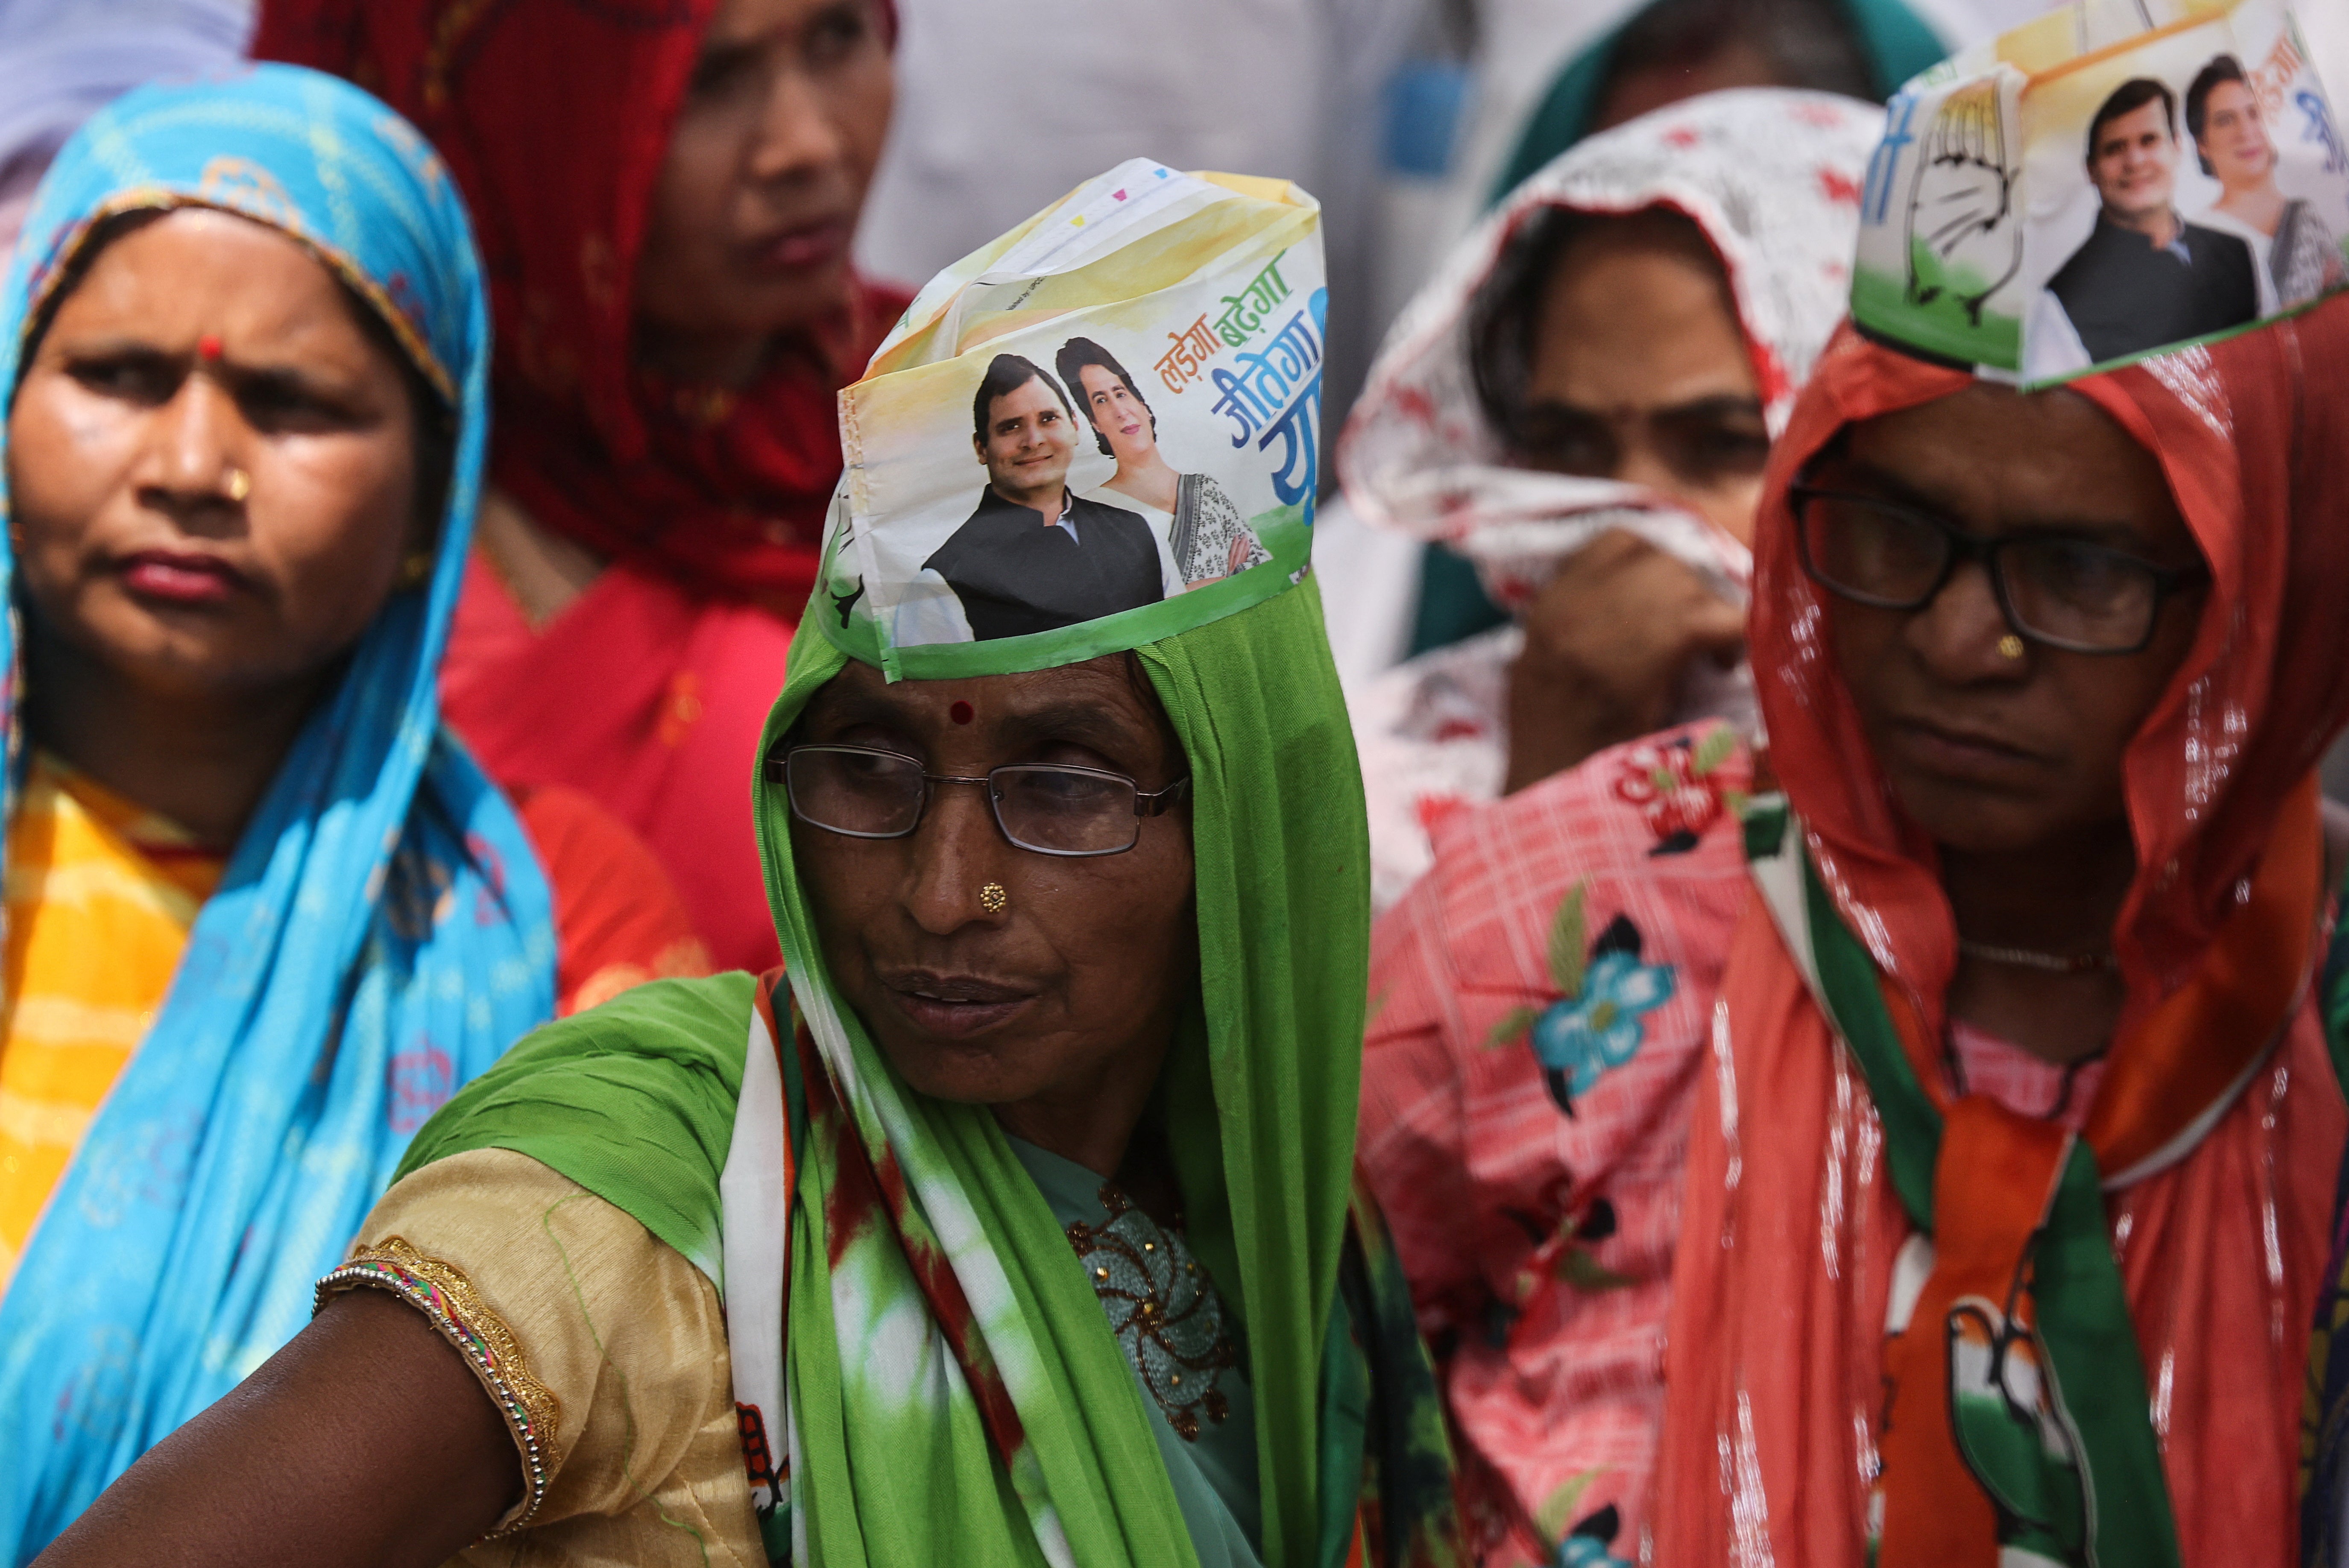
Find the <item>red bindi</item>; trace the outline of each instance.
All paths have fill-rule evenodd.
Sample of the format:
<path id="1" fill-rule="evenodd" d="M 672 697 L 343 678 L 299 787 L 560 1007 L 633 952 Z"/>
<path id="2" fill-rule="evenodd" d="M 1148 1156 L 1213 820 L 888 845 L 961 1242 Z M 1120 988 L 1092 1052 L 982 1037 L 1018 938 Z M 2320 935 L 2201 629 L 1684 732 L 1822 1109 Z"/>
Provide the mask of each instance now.
<path id="1" fill-rule="evenodd" d="M 207 334 L 200 337 L 197 346 L 197 353 L 200 358 L 208 361 L 217 361 L 222 358 L 223 350 L 221 338 L 215 335 Z"/>
<path id="2" fill-rule="evenodd" d="M 968 725 L 974 719 L 974 711 L 970 704 L 966 701 L 955 701 L 949 708 L 949 717 L 956 725 Z"/>

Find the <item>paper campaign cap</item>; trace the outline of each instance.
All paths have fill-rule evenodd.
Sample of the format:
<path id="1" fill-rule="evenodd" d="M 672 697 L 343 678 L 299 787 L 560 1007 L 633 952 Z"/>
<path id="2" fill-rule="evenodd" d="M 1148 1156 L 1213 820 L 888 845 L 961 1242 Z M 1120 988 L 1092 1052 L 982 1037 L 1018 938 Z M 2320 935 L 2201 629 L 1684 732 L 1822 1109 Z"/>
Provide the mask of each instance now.
<path id="1" fill-rule="evenodd" d="M 1307 571 L 1319 472 L 1320 371 L 1327 310 L 1318 203 L 1288 181 L 1177 171 L 1137 159 L 1110 170 L 930 280 L 839 405 L 845 469 L 829 516 L 821 578 L 808 615 L 842 651 L 897 678 L 950 678 L 1051 667 L 1159 640 L 1243 609 L 1294 586 Z"/>
<path id="2" fill-rule="evenodd" d="M 2341 239 L 2349 233 L 2349 154 L 2289 6 L 2281 0 L 2080 0 L 1963 53 L 1917 77 L 1889 102 L 1886 134 L 1866 177 L 1851 302 L 1854 324 L 1877 339 L 2029 387 L 2054 384 L 2089 371 L 2238 332 L 2312 304 L 2349 277 Z"/>

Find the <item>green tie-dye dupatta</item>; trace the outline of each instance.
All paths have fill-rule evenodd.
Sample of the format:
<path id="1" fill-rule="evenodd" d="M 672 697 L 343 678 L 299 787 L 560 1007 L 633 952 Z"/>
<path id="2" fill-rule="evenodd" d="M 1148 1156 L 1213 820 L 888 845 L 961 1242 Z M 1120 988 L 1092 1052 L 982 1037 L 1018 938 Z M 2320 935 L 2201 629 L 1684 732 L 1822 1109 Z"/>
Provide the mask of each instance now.
<path id="1" fill-rule="evenodd" d="M 1136 652 L 1184 743 L 1195 789 L 1192 810 L 1202 977 L 1192 1021 L 1169 1060 L 1164 1099 L 1194 1247 L 1246 1326 L 1257 1434 L 1267 1568 L 1451 1562 L 1448 1467 L 1433 1390 L 1392 1257 L 1367 1206 L 1349 1219 L 1367 940 L 1365 828 L 1351 742 L 1309 579 L 1302 588 Z M 756 809 L 771 892 L 810 1053 L 789 1222 L 784 1431 L 772 1434 L 783 1495 L 768 1518 L 774 1559 L 832 1567 L 921 1563 L 1189 1565 L 1195 1558 L 1132 1374 L 1066 1239 L 988 1110 L 918 1097 L 896 1079 L 825 975 L 811 909 L 797 878 L 781 788 L 759 785 Z M 739 1364 L 744 1328 L 721 1182 L 740 1132 L 755 985 L 737 975 L 649 985 L 541 1031 L 423 1130 L 408 1168 L 481 1146 L 526 1152 L 624 1209 L 708 1272 L 727 1294 Z M 825 639 L 801 637 L 766 736 L 771 747 L 846 658 Z"/>
<path id="2" fill-rule="evenodd" d="M 821 580 L 761 743 L 772 754 L 816 692 L 854 658 L 902 679 L 982 676 L 1130 652 L 1156 691 L 1187 756 L 1201 978 L 1157 1095 L 1195 1253 L 1245 1330 L 1265 1568 L 1446 1562 L 1452 1536 L 1442 1425 L 1398 1271 L 1366 1206 L 1350 1221 L 1369 924 L 1366 825 L 1357 760 L 1309 573 L 1323 318 L 1317 206 L 1285 182 L 1176 173 L 1140 160 L 1112 170 L 931 282 L 841 405 L 848 474 L 834 502 Z M 650 987 L 543 1032 L 419 1137 L 417 1162 L 490 1142 L 533 1156 L 626 1210 L 704 1269 L 725 1295 L 738 1403 L 771 1557 L 829 1568 L 942 1563 L 1193 1565 L 1197 1560 L 1140 1389 L 1064 1232 L 987 1109 L 926 1099 L 900 1083 L 833 985 L 794 857 L 788 801 L 761 770 L 753 805 L 791 997 L 758 998 L 743 977 Z M 1094 453 L 1062 445 L 1070 498 L 1093 489 L 1081 526 L 988 545 L 1056 563 L 1051 581 L 965 560 L 1014 507 L 971 462 L 1002 389 L 1041 380 L 1066 418 L 1105 370 L 1125 384 L 1170 455 L 1212 469 L 1236 536 L 1202 578 L 1185 552 L 1112 489 L 1108 434 Z M 1122 574 L 1135 548 L 1163 552 L 1162 566 Z"/>

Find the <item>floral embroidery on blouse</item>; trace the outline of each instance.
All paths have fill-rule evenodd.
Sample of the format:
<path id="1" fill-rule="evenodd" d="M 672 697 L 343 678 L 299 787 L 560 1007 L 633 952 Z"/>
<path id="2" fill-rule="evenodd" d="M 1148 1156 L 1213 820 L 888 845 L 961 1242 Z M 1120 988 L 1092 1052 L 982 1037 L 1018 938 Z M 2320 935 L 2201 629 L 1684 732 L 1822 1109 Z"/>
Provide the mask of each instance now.
<path id="1" fill-rule="evenodd" d="M 1651 856 L 1685 853 L 1694 848 L 1703 831 L 1725 811 L 1742 803 L 1733 791 L 1723 789 L 1720 777 L 1723 765 L 1739 753 L 1740 742 L 1733 728 L 1723 723 L 1697 736 L 1637 743 L 1623 752 L 1614 789 L 1618 798 L 1639 810 L 1657 841 Z"/>
<path id="2" fill-rule="evenodd" d="M 1488 1043 L 1502 1047 L 1527 1036 L 1553 1099 L 1568 1117 L 1576 1114 L 1574 1099 L 1591 1091 L 1604 1073 L 1629 1061 L 1646 1036 L 1645 1016 L 1671 999 L 1674 990 L 1671 966 L 1641 963 L 1642 937 L 1627 915 L 1618 913 L 1584 954 L 1588 884 L 1588 878 L 1572 887 L 1554 917 L 1547 943 L 1548 967 L 1561 998 L 1542 1010 L 1523 1006 L 1502 1017 Z"/>
<path id="3" fill-rule="evenodd" d="M 1158 1225 L 1116 1187 L 1104 1183 L 1098 1197 L 1112 1217 L 1105 1226 L 1071 1222 L 1066 1229 L 1126 1358 L 1176 1433 L 1188 1442 L 1197 1439 L 1202 1418 L 1219 1424 L 1229 1417 L 1229 1400 L 1219 1386 L 1221 1372 L 1237 1365 L 1237 1357 L 1224 1329 L 1222 1303 L 1210 1280 L 1177 1234 Z"/>

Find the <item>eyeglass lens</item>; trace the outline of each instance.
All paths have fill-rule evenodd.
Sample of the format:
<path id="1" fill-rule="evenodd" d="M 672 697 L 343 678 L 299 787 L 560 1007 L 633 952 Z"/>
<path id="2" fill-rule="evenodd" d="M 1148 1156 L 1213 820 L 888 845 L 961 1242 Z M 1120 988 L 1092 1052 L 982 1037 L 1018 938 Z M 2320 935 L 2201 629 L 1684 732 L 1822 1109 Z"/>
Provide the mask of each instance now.
<path id="1" fill-rule="evenodd" d="M 1019 765 L 992 769 L 988 792 L 996 820 L 1008 839 L 1019 847 L 1057 854 L 1100 854 L 1129 850 L 1138 840 L 1137 788 L 1132 780 L 1091 769 L 1048 765 Z M 789 752 L 786 771 L 792 805 L 803 820 L 853 837 L 887 838 L 906 835 L 916 828 L 927 799 L 922 764 L 905 756 L 848 748 L 801 747 Z"/>
<path id="2" fill-rule="evenodd" d="M 2053 535 L 2011 537 L 1998 542 L 1992 561 L 2016 628 L 2055 645 L 2084 650 L 2123 650 L 2140 646 L 2149 634 L 2161 594 L 2158 570 L 2137 558 L 2086 542 Z M 1803 511 L 1804 543 L 1812 572 L 1827 586 L 1855 600 L 1889 608 L 1920 608 L 1938 589 L 1959 542 L 1952 530 L 1896 508 L 1838 493 L 1807 496 Z"/>

